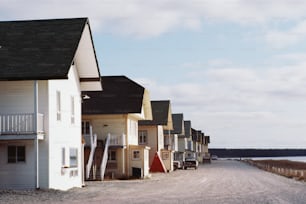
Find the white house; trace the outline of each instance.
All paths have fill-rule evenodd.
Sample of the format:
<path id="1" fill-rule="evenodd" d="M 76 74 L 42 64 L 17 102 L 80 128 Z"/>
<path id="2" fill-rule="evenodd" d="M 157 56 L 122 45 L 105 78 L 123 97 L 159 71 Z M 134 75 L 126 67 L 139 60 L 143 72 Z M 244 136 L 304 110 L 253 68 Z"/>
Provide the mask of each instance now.
<path id="1" fill-rule="evenodd" d="M 131 176 L 141 178 L 149 177 L 149 147 L 145 145 L 139 145 L 138 139 L 138 120 L 152 120 L 152 110 L 148 91 L 143 87 L 125 76 L 102 76 L 103 87 L 103 91 L 86 92 L 82 92 L 90 100 L 84 100 L 82 107 L 83 132 L 84 138 L 92 138 L 85 141 L 92 141 L 96 140 L 98 144 L 91 143 L 87 150 L 89 154 L 85 154 L 86 167 L 87 173 L 86 178 L 90 180 L 103 180 L 104 176 L 110 178 L 126 178 Z"/>
<path id="2" fill-rule="evenodd" d="M 171 104 L 169 100 L 164 100 L 162 101 L 151 101 L 153 120 L 143 120 L 139 121 L 139 127 L 138 134 L 139 138 L 138 141 L 140 145 L 145 145 L 150 147 L 149 158 L 150 172 L 163 172 L 171 169 L 171 166 L 173 162 L 173 154 L 172 150 L 164 149 L 164 131 L 169 131 L 173 130 L 172 115 Z"/>
<path id="3" fill-rule="evenodd" d="M 81 91 L 94 91 L 102 90 L 99 69 L 95 53 L 89 22 L 87 18 L 78 18 L 74 19 L 62 19 L 0 22 L 0 139 L 0 188 L 13 189 L 31 189 L 36 188 L 65 190 L 74 187 L 81 187 L 83 183 L 81 119 L 81 106 L 82 100 Z"/>

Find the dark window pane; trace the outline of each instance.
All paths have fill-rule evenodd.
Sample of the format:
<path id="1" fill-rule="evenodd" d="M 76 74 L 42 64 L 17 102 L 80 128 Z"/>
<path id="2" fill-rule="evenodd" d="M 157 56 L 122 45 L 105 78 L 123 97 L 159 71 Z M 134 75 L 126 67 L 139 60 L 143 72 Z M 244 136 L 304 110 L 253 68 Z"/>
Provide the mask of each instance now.
<path id="1" fill-rule="evenodd" d="M 86 125 L 85 134 L 90 134 L 90 126 L 89 122 L 86 122 Z"/>
<path id="2" fill-rule="evenodd" d="M 25 162 L 25 146 L 18 146 L 17 149 L 17 162 Z"/>
<path id="3" fill-rule="evenodd" d="M 8 146 L 8 163 L 16 163 L 16 146 Z"/>
<path id="4" fill-rule="evenodd" d="M 77 167 L 77 155 L 78 153 L 77 148 L 70 148 L 70 167 Z"/>

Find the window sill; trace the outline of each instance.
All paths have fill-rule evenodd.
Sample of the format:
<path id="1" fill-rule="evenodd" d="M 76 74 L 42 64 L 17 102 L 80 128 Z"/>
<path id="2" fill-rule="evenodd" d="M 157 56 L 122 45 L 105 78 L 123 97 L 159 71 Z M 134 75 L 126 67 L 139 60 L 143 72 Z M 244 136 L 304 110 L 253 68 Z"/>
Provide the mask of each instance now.
<path id="1" fill-rule="evenodd" d="M 79 168 L 76 166 L 63 166 L 60 168 L 65 169 L 70 169 L 74 170 L 75 168 L 75 170 Z"/>

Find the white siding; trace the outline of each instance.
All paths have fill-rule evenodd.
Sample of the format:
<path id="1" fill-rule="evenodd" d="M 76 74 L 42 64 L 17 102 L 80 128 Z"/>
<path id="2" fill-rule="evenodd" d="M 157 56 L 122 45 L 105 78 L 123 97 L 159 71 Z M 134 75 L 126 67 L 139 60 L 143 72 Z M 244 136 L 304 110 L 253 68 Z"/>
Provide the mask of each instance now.
<path id="1" fill-rule="evenodd" d="M 48 144 L 49 140 L 49 123 L 48 117 L 49 119 L 48 107 L 49 103 L 48 102 L 48 81 L 39 81 L 38 84 L 38 112 L 44 114 L 44 128 L 45 132 L 44 139 L 39 141 L 39 180 L 40 188 L 44 188 L 44 189 L 48 188 L 49 176 L 48 178 L 49 172 L 49 164 L 48 160 L 49 146 Z"/>
<path id="2" fill-rule="evenodd" d="M 158 151 L 157 146 L 157 126 L 139 126 L 139 130 L 146 130 L 148 134 L 147 135 L 147 144 L 144 144 L 147 146 L 151 148 L 149 152 L 149 165 L 151 165 L 153 161 L 155 153 Z"/>
<path id="3" fill-rule="evenodd" d="M 149 151 L 148 149 L 144 149 L 143 156 L 143 177 L 149 177 L 149 164 L 150 166 L 149 161 Z"/>
<path id="4" fill-rule="evenodd" d="M 2 114 L 17 113 L 33 113 L 34 111 L 34 81 L 0 81 L 0 93 L 1 97 L 0 104 L 0 113 Z"/>
<path id="5" fill-rule="evenodd" d="M 126 121 L 126 116 L 122 115 L 100 115 L 98 116 L 82 116 L 84 121 L 89 121 L 93 128 L 93 133 L 97 134 L 98 140 L 105 140 L 108 134 L 120 136 L 119 135 L 125 134 L 126 135 L 127 134 Z"/>
<path id="6" fill-rule="evenodd" d="M 178 139 L 178 151 L 181 152 L 185 152 L 186 142 L 186 138 L 180 137 Z"/>
<path id="7" fill-rule="evenodd" d="M 138 145 L 138 121 L 130 118 L 128 120 L 128 144 L 133 145 Z"/>
<path id="8" fill-rule="evenodd" d="M 34 81 L 2 81 L 0 84 L 0 92 L 1 96 L 0 105 L 0 113 L 4 114 L 17 113 L 34 113 Z M 39 141 L 39 161 L 40 187 L 44 188 L 48 188 L 48 89 L 48 85 L 47 81 L 38 81 L 38 112 L 44 115 L 44 127 L 45 133 L 44 140 Z M 22 181 L 22 185 L 14 183 L 14 179 L 11 179 L 11 186 L 8 182 L 6 187 L 21 188 L 26 188 L 30 187 L 35 188 L 35 161 L 33 145 L 35 141 L 27 141 L 26 143 L 27 159 L 26 164 L 8 165 L 4 166 L 1 171 L 0 180 L 2 180 L 1 176 L 5 175 L 12 175 L 14 178 L 14 174 L 11 173 L 19 169 L 21 175 L 26 175 L 25 178 L 18 179 Z M 0 151 L 4 151 L 5 154 L 0 155 L 6 155 L 7 153 L 6 146 L 4 150 L 2 147 Z M 4 156 L 0 158 L 1 162 L 6 161 L 6 157 Z M 19 167 L 13 171 L 12 171 L 11 167 Z M 15 143 L 20 143 L 20 141 L 15 141 Z M 4 179 L 11 178 L 8 176 Z"/>
<path id="9" fill-rule="evenodd" d="M 49 81 L 49 147 L 49 188 L 65 190 L 74 187 L 81 187 L 82 183 L 82 177 L 81 175 L 83 171 L 81 167 L 81 106 L 80 89 L 78 77 L 75 66 L 72 66 L 68 75 L 68 80 L 53 80 Z M 69 148 L 78 148 L 78 166 L 71 168 L 63 168 L 62 163 L 62 148 L 66 148 L 67 158 L 69 158 Z M 56 92 L 60 90 L 61 98 L 61 120 L 57 122 L 56 101 Z M 75 97 L 75 124 L 71 124 L 71 97 Z"/>
<path id="10" fill-rule="evenodd" d="M 164 149 L 164 134 L 163 127 L 159 125 L 158 128 L 158 151 L 160 154 L 160 150 L 163 149 Z"/>
<path id="11" fill-rule="evenodd" d="M 178 136 L 179 135 L 175 134 L 173 136 L 173 144 L 172 145 L 174 146 L 172 147 L 174 151 L 178 151 Z"/>
<path id="12" fill-rule="evenodd" d="M 34 141 L 13 141 L 11 142 L 0 142 L 0 156 L 1 154 L 0 161 L 0 188 L 11 189 L 32 189 L 36 187 L 35 180 L 35 163 L 34 156 L 35 158 L 34 145 Z M 7 163 L 7 145 L 12 145 L 25 146 L 26 156 L 26 161 L 18 163 Z"/>

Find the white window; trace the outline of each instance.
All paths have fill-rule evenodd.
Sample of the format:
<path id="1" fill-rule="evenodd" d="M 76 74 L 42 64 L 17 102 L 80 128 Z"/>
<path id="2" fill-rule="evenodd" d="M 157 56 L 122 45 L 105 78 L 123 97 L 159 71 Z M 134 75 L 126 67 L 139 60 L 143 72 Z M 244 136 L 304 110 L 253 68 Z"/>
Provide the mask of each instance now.
<path id="1" fill-rule="evenodd" d="M 90 133 L 90 122 L 88 121 L 82 121 L 82 134 L 85 135 L 89 135 Z"/>
<path id="2" fill-rule="evenodd" d="M 25 146 L 23 146 L 9 145 L 7 151 L 8 149 L 7 153 L 8 157 L 7 159 L 8 163 L 12 163 L 25 162 L 26 160 Z"/>
<path id="3" fill-rule="evenodd" d="M 140 158 L 140 151 L 138 150 L 133 150 L 132 153 L 133 155 L 132 156 L 133 160 L 139 160 Z"/>
<path id="4" fill-rule="evenodd" d="M 138 133 L 139 144 L 147 144 L 147 137 L 148 133 L 147 130 L 139 130 Z"/>
<path id="5" fill-rule="evenodd" d="M 70 148 L 70 158 L 69 156 L 70 160 L 69 159 L 70 163 L 70 167 L 77 167 L 78 163 L 77 161 L 78 159 L 78 149 L 76 148 Z"/>
<path id="6" fill-rule="evenodd" d="M 75 124 L 75 101 L 73 96 L 71 96 L 71 124 Z"/>
<path id="7" fill-rule="evenodd" d="M 164 160 L 168 160 L 169 158 L 169 152 L 162 152 L 162 159 Z"/>
<path id="8" fill-rule="evenodd" d="M 130 128 L 129 126 L 130 132 L 130 133 L 132 136 L 136 136 L 136 135 L 138 128 L 138 122 L 131 120 L 130 120 L 129 124 Z"/>
<path id="9" fill-rule="evenodd" d="M 116 151 L 114 150 L 109 150 L 108 153 L 108 161 L 116 161 Z"/>
<path id="10" fill-rule="evenodd" d="M 57 121 L 60 121 L 61 119 L 61 96 L 60 91 L 57 91 L 56 94 L 56 98 L 57 112 Z"/>
<path id="11" fill-rule="evenodd" d="M 66 152 L 64 146 L 62 149 L 62 166 L 66 166 Z"/>

